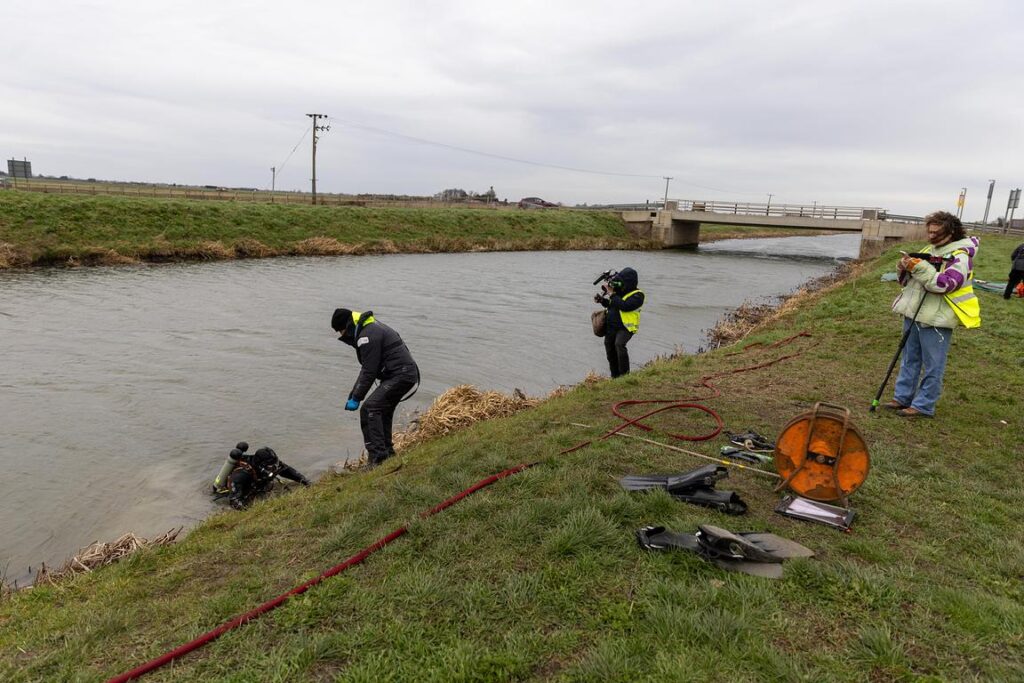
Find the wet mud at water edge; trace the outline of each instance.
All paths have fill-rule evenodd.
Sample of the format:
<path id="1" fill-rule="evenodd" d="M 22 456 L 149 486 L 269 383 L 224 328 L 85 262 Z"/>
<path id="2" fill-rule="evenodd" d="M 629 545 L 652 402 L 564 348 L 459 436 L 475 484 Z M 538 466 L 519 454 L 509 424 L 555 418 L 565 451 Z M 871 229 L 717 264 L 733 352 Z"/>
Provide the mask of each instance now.
<path id="1" fill-rule="evenodd" d="M 151 538 L 181 524 L 188 528 L 220 508 L 206 493 L 227 452 L 240 440 L 273 447 L 283 460 L 314 480 L 338 461 L 359 456 L 362 446 L 357 415 L 341 409 L 358 371 L 353 349 L 337 341 L 328 324 L 335 306 L 371 311 L 402 334 L 422 370 L 422 388 L 395 416 L 399 424 L 451 386 L 470 383 L 482 389 L 543 395 L 562 384 L 576 384 L 590 371 L 607 374 L 603 343 L 590 332 L 594 277 L 608 268 L 636 267 L 647 298 L 639 334 L 628 345 L 633 369 L 661 355 L 698 350 L 704 334 L 722 315 L 746 301 L 769 302 L 857 255 L 857 237 L 847 235 L 720 241 L 691 252 L 522 252 L 323 257 L 0 273 L 0 429 L 4 475 L 0 484 L 0 568 L 7 581 L 25 582 L 41 561 L 56 566 L 90 542 L 113 540 L 128 532 Z"/>

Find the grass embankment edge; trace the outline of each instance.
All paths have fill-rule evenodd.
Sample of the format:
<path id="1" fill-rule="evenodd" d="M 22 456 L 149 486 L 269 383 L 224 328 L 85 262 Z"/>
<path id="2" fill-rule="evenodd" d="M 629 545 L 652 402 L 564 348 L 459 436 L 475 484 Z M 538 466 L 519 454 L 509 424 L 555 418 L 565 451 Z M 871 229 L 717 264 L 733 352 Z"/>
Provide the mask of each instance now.
<path id="1" fill-rule="evenodd" d="M 367 473 L 327 476 L 310 489 L 207 520 L 179 544 L 137 554 L 126 561 L 56 587 L 38 588 L 0 604 L 0 669 L 8 680 L 101 679 L 154 657 L 308 579 L 405 523 L 411 532 L 364 563 L 211 644 L 147 680 L 550 680 L 1017 680 L 1024 669 L 1021 519 L 1016 512 L 1023 489 L 1015 471 L 1021 430 L 1018 398 L 1024 390 L 1018 341 L 1024 333 L 1020 302 L 980 292 L 985 322 L 981 330 L 955 332 L 945 389 L 936 420 L 910 421 L 866 410 L 899 338 L 899 322 L 887 309 L 897 287 L 878 279 L 897 259 L 891 251 L 848 280 L 802 298 L 736 345 L 705 354 L 667 358 L 619 380 L 588 383 L 526 411 L 415 446 L 397 462 Z M 697 397 L 719 412 L 729 429 L 775 434 L 790 418 L 822 400 L 849 407 L 872 452 L 872 473 L 852 502 L 859 513 L 851 535 L 773 515 L 778 496 L 764 480 L 735 471 L 719 488 L 735 489 L 751 504 L 746 518 L 732 518 L 676 502 L 665 494 L 626 494 L 615 481 L 626 473 L 683 471 L 703 463 L 655 446 L 610 438 L 561 457 L 557 454 L 618 424 L 608 406 L 623 400 Z M 779 533 L 816 550 L 816 558 L 789 562 L 780 582 L 722 572 L 689 554 L 641 552 L 632 539 L 632 530 L 649 523 L 692 532 L 698 523 Z M 494 472 L 532 460 L 542 463 L 468 498 L 442 514 L 422 521 L 417 514 Z M 975 274 L 990 281 L 1003 278 L 1013 241 L 985 236 Z M 708 426 L 698 413 L 681 413 L 650 421 L 662 432 L 702 433 Z M 695 384 L 711 373 L 723 395 L 712 399 Z M 802 331 L 811 333 L 775 350 L 764 347 Z M 721 440 L 690 446 L 713 456 Z M 785 357 L 759 370 L 731 372 Z M 571 421 L 596 425 L 593 431 L 567 425 Z"/>

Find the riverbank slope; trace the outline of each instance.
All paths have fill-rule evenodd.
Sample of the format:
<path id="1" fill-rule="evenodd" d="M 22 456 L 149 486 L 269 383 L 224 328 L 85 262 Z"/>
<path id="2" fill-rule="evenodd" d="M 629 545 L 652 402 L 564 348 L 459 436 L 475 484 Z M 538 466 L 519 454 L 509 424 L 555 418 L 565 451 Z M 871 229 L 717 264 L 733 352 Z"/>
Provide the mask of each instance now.
<path id="1" fill-rule="evenodd" d="M 662 248 L 660 244 L 632 237 L 617 212 L 567 209 L 536 210 L 465 208 L 385 208 L 258 204 L 209 201 L 97 196 L 66 196 L 3 190 L 0 194 L 0 269 L 17 267 L 98 265 L 292 256 L 359 254 Z M 729 226 L 710 226 L 703 231 L 703 240 L 809 233 L 796 231 L 769 231 Z"/>
<path id="2" fill-rule="evenodd" d="M 4 680 L 101 680 L 162 654 L 329 568 L 407 523 L 410 532 L 364 562 L 143 680 L 630 680 L 682 678 L 708 680 L 1019 680 L 1024 672 L 1024 603 L 1020 465 L 1023 302 L 981 292 L 984 327 L 956 333 L 937 419 L 911 421 L 866 410 L 899 340 L 900 322 L 887 310 L 898 286 L 878 280 L 897 260 L 892 250 L 847 281 L 793 302 L 741 344 L 702 355 L 663 359 L 620 380 L 589 382 L 529 410 L 416 446 L 373 472 L 326 476 L 310 488 L 211 518 L 178 544 L 140 553 L 121 563 L 57 586 L 37 587 L 0 604 L 0 671 Z M 729 430 L 777 435 L 789 419 L 822 401 L 848 406 L 872 453 L 872 472 L 852 502 L 858 513 L 851 535 L 772 514 L 778 497 L 769 478 L 735 470 L 718 488 L 737 490 L 751 506 L 745 518 L 730 517 L 674 501 L 665 494 L 626 494 L 615 481 L 625 474 L 685 471 L 706 462 L 657 446 L 624 438 L 599 440 L 567 454 L 558 453 L 619 425 L 609 407 L 626 399 L 686 399 L 696 397 L 720 414 Z M 816 550 L 816 558 L 789 562 L 780 582 L 723 572 L 691 555 L 640 551 L 633 530 L 651 523 L 690 533 L 702 522 L 739 530 L 770 530 Z M 486 488 L 436 516 L 420 519 L 417 514 L 493 473 L 533 461 L 540 464 Z M 985 236 L 975 272 L 981 279 L 1002 280 L 1014 241 Z M 702 434 L 712 426 L 705 414 L 688 410 L 650 420 L 654 438 L 669 442 L 665 432 Z M 680 444 L 713 456 L 725 440 Z M 720 397 L 697 385 L 709 375 Z"/>

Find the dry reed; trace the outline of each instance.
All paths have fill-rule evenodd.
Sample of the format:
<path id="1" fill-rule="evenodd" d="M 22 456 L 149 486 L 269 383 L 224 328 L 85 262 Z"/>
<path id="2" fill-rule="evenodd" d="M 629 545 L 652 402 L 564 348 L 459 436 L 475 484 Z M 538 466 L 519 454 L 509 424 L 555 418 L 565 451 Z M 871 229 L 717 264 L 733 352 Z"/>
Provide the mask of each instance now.
<path id="1" fill-rule="evenodd" d="M 52 570 L 43 563 L 35 578 L 35 585 L 54 585 L 75 575 L 90 572 L 100 567 L 115 563 L 142 549 L 170 544 L 176 539 L 183 527 L 169 530 L 155 539 L 149 540 L 137 536 L 133 533 L 127 533 L 111 543 L 96 542 L 83 549 L 76 555 L 64 563 L 60 569 Z"/>

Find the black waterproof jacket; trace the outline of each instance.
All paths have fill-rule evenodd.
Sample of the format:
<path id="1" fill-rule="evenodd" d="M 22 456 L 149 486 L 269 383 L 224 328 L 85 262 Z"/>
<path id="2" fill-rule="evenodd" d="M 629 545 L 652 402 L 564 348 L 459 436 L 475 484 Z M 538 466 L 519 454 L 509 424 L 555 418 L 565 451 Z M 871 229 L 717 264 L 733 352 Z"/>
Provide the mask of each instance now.
<path id="1" fill-rule="evenodd" d="M 356 348 L 357 358 L 362 366 L 349 397 L 362 402 L 376 380 L 384 380 L 401 376 L 418 381 L 419 373 L 418 368 L 408 348 L 398 333 L 387 325 L 376 321 L 363 323 L 374 315 L 371 310 L 361 314 L 355 326 L 348 325 L 341 337 L 342 341 Z"/>
<path id="2" fill-rule="evenodd" d="M 1011 256 L 1012 263 L 1012 269 L 1020 271 L 1024 271 L 1024 242 L 1014 250 Z"/>
<path id="3" fill-rule="evenodd" d="M 626 329 L 620 317 L 619 311 L 633 311 L 643 306 L 645 296 L 641 291 L 624 301 L 622 297 L 637 289 L 638 283 L 638 274 L 634 269 L 626 267 L 619 271 L 615 280 L 621 281 L 621 285 L 615 288 L 610 297 L 602 298 L 600 304 L 608 309 L 606 321 L 606 333 L 612 333 Z"/>

